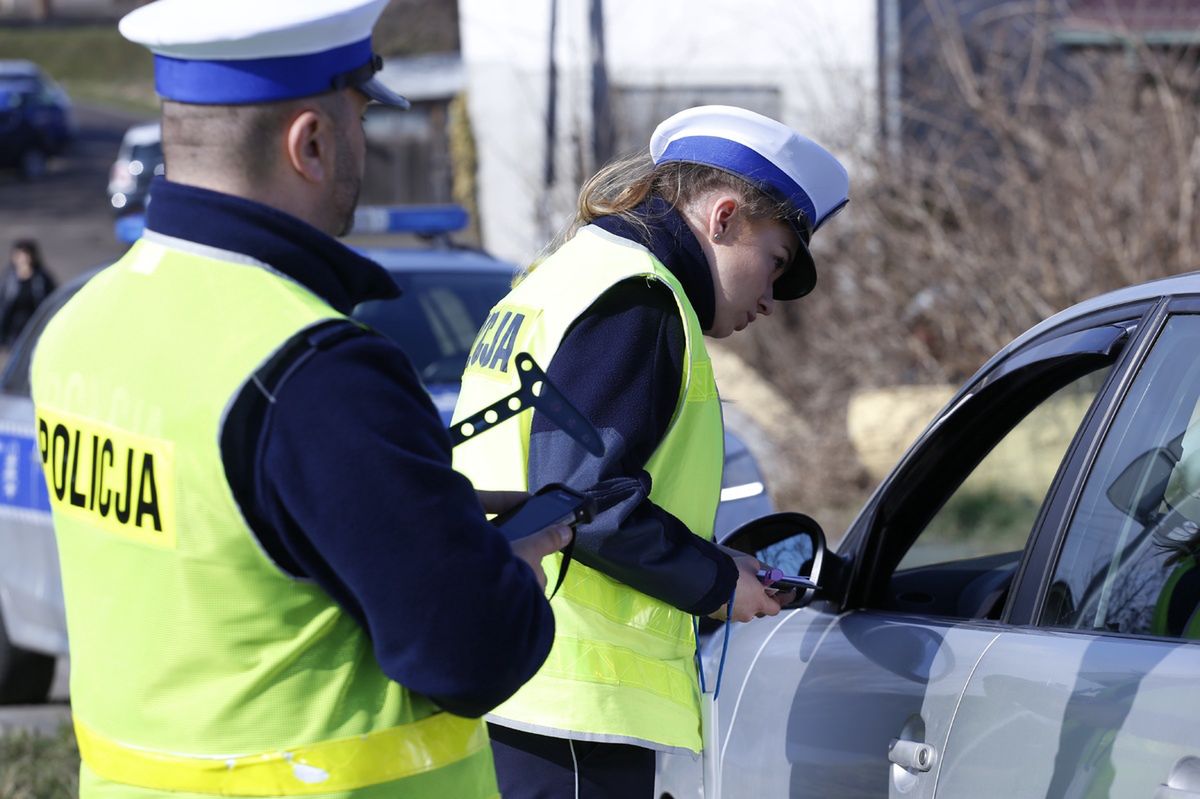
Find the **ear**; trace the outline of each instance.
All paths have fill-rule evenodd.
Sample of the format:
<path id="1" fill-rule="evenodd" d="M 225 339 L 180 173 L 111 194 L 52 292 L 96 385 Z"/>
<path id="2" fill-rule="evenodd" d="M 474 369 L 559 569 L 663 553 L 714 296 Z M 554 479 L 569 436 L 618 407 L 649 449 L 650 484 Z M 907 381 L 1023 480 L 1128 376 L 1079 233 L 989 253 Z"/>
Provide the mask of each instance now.
<path id="1" fill-rule="evenodd" d="M 708 215 L 707 225 L 709 238 L 715 242 L 728 237 L 730 227 L 737 214 L 739 207 L 739 199 L 732 195 L 723 194 L 715 196 Z"/>
<path id="2" fill-rule="evenodd" d="M 300 178 L 307 182 L 316 184 L 324 182 L 331 172 L 334 155 L 333 123 L 320 109 L 307 107 L 296 114 L 286 128 L 285 145 L 286 161 Z"/>

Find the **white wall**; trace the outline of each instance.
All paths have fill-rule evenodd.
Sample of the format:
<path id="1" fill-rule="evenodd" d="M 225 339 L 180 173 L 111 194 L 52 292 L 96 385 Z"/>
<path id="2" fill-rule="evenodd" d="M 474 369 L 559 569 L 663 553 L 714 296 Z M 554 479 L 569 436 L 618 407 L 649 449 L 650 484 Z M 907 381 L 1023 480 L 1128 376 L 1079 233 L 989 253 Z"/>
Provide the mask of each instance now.
<path id="1" fill-rule="evenodd" d="M 609 81 L 613 88 L 653 89 L 663 87 L 773 87 L 778 93 L 780 119 L 846 156 L 876 131 L 876 0 L 751 0 L 746 3 L 712 0 L 605 0 L 606 46 Z M 590 162 L 590 58 L 587 22 L 588 0 L 558 0 L 557 53 L 559 75 L 558 102 L 557 182 L 548 192 L 543 184 L 550 0 L 459 0 L 461 34 L 470 112 L 479 154 L 480 208 L 484 245 L 498 256 L 524 263 L 570 218 L 579 185 L 597 167 Z"/>

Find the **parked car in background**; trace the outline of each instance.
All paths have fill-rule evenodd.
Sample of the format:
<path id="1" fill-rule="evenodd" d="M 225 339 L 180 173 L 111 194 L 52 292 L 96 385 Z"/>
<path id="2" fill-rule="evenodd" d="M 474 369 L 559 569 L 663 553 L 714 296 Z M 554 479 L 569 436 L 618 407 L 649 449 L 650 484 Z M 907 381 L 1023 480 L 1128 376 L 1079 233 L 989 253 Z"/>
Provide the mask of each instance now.
<path id="1" fill-rule="evenodd" d="M 34 417 L 29 384 L 29 367 L 33 349 L 48 320 L 98 269 L 62 286 L 42 306 L 21 335 L 0 378 L 0 572 L 0 704 L 43 701 L 52 678 L 55 657 L 68 653 L 62 592 L 48 496 L 34 437 Z M 448 425 L 459 391 L 459 379 L 475 336 L 493 305 L 508 291 L 516 268 L 481 251 L 452 244 L 448 234 L 467 225 L 467 212 L 457 207 L 395 209 L 363 208 L 356 217 L 356 232 L 417 235 L 418 244 L 360 247 L 363 252 L 386 268 L 404 292 L 399 298 L 362 303 L 353 315 L 403 346 L 435 403 L 444 423 Z M 727 433 L 724 483 L 717 521 L 719 535 L 754 517 L 774 510 L 754 458 L 733 433 Z M 132 215 L 117 219 L 118 238 L 131 242 L 141 235 L 140 217 Z"/>
<path id="2" fill-rule="evenodd" d="M 833 553 L 815 521 L 794 514 L 756 523 L 734 534 L 729 544 L 784 568 L 810 574 L 820 585 L 779 616 L 732 629 L 713 735 L 706 745 L 706 762 L 671 756 L 661 757 L 658 797 L 700 797 L 705 769 L 724 797 L 1177 797 L 1200 796 L 1200 319 L 1200 272 L 1127 288 L 1080 304 L 1032 328 L 985 364 L 933 420 L 874 493 Z M 721 635 L 711 638 L 704 652 L 710 674 L 716 674 Z"/>
<path id="3" fill-rule="evenodd" d="M 165 169 L 161 138 L 161 125 L 157 122 L 130 127 L 126 132 L 119 147 L 116 159 L 111 167 L 107 189 L 110 204 L 119 214 L 143 210 L 152 177 L 165 175 Z"/>
<path id="4" fill-rule="evenodd" d="M 29 60 L 0 60 L 0 168 L 15 168 L 25 180 L 37 179 L 46 173 L 48 159 L 63 152 L 74 137 L 75 129 L 71 104 L 66 92 Z"/>

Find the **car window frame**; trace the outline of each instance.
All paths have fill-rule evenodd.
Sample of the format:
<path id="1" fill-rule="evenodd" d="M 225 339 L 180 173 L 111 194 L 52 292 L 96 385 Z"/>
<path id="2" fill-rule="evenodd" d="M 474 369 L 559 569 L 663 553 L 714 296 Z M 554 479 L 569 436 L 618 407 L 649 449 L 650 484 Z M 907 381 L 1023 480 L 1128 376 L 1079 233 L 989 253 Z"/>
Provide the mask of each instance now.
<path id="1" fill-rule="evenodd" d="M 1123 357 L 1126 362 L 1118 380 L 1110 385 L 1103 412 L 1096 415 L 1087 432 L 1087 446 L 1070 454 L 1064 470 L 1073 475 L 1072 485 L 1053 498 L 1055 525 L 1036 530 L 1036 540 L 1031 541 L 1028 571 L 1020 584 L 1016 584 L 1010 601 L 1013 623 L 1065 634 L 1096 635 L 1097 631 L 1041 626 L 1038 621 L 1042 616 L 1050 587 L 1071 526 L 1087 485 L 1097 464 L 1101 449 L 1112 433 L 1117 414 L 1127 399 L 1133 384 L 1171 317 L 1178 315 L 1200 315 L 1200 293 L 1161 296 L 1146 318 L 1145 323 Z M 1169 640 L 1185 643 L 1179 639 L 1164 639 L 1140 633 L 1106 632 L 1102 634 L 1144 640 Z"/>
<path id="2" fill-rule="evenodd" d="M 883 557 L 890 532 L 881 516 L 890 500 L 894 500 L 899 487 L 944 434 L 945 424 L 951 418 L 959 419 L 967 404 L 975 405 L 1007 376 L 1054 361 L 1055 343 L 1074 337 L 1081 342 L 1087 341 L 1086 330 L 1122 326 L 1133 332 L 1112 341 L 1122 348 L 1110 365 L 1110 372 L 1080 424 L 1047 491 L 1015 573 L 998 623 L 1007 625 L 1018 623 L 1013 616 L 1015 599 L 1026 578 L 1036 542 L 1047 527 L 1058 531 L 1060 522 L 1056 500 L 1065 489 L 1078 490 L 1073 481 L 1063 480 L 1083 445 L 1090 442 L 1088 432 L 1110 408 L 1115 388 L 1129 368 L 1131 354 L 1137 353 L 1137 342 L 1143 339 L 1148 322 L 1163 302 L 1158 296 L 1095 311 L 1063 322 L 1010 350 L 1005 349 L 981 368 L 956 394 L 943 411 L 939 413 L 870 498 L 844 538 L 838 554 L 847 564 L 847 578 L 839 595 L 830 598 L 843 609 L 877 607 L 870 598 L 882 588 L 880 571 L 889 569 Z M 1003 429 L 988 451 L 1028 415 L 1028 411 Z M 1040 349 L 1050 356 L 1030 361 L 1030 353 Z M 920 477 L 921 484 L 937 479 L 935 470 Z M 961 480 L 942 494 L 942 502 L 961 486 Z M 911 498 L 914 490 L 906 488 L 903 493 Z M 981 415 L 976 409 L 967 419 Z M 1058 356 L 1069 355 L 1069 349 Z"/>

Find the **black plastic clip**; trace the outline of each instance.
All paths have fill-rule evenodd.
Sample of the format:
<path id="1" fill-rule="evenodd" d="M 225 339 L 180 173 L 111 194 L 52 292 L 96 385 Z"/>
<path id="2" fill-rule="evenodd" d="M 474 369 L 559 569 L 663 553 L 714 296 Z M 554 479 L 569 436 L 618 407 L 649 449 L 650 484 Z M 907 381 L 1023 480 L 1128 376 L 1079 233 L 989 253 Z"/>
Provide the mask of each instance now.
<path id="1" fill-rule="evenodd" d="M 548 417 L 589 452 L 598 457 L 604 455 L 605 447 L 598 433 L 588 419 L 566 400 L 528 353 L 521 352 L 515 356 L 515 364 L 521 384 L 518 390 L 469 417 L 453 424 L 448 430 L 453 446 L 474 437 L 531 407 Z"/>

